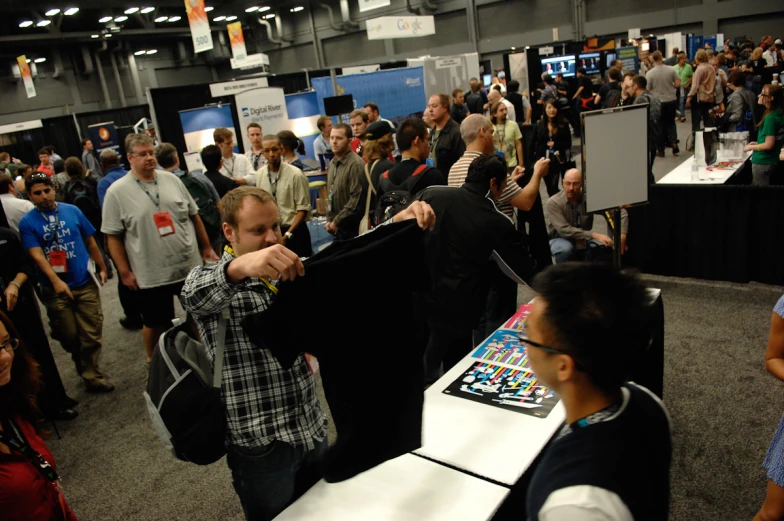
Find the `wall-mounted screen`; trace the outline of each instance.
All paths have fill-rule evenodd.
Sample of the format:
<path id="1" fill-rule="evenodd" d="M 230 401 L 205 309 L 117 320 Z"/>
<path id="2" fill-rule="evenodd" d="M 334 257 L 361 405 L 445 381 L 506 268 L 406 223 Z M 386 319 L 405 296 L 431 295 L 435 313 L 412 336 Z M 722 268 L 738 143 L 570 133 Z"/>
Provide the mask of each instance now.
<path id="1" fill-rule="evenodd" d="M 577 62 L 579 67 L 585 68 L 587 75 L 598 74 L 602 73 L 600 69 L 601 63 L 601 57 L 600 53 L 596 52 L 597 53 L 587 53 L 578 55 L 578 59 Z"/>
<path id="2" fill-rule="evenodd" d="M 554 56 L 541 59 L 542 68 L 542 72 L 547 72 L 553 76 L 557 74 L 563 74 L 564 78 L 575 77 L 576 63 L 575 55 L 564 55 L 562 56 Z"/>
<path id="3" fill-rule="evenodd" d="M 612 65 L 612 64 L 617 58 L 617 54 L 614 52 L 609 52 L 605 54 L 606 60 L 606 68 L 609 69 Z"/>

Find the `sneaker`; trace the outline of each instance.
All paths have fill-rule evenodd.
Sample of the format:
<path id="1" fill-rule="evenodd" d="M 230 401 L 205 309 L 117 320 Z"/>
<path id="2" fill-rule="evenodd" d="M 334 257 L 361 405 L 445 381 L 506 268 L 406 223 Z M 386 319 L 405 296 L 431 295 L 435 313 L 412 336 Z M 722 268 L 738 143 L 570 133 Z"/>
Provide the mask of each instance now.
<path id="1" fill-rule="evenodd" d="M 115 389 L 114 385 L 107 380 L 103 378 L 98 378 L 94 380 L 85 380 L 86 391 L 89 393 L 107 393 L 111 392 Z"/>
<path id="2" fill-rule="evenodd" d="M 141 321 L 136 321 L 126 317 L 119 320 L 119 322 L 122 327 L 127 330 L 139 330 L 143 328 L 143 325 Z"/>

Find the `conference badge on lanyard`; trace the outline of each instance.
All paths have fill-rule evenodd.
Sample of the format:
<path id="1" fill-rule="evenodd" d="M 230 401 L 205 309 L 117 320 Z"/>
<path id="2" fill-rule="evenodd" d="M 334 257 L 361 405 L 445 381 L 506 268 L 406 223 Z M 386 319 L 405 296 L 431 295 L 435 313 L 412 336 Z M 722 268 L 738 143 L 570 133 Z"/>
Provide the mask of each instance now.
<path id="1" fill-rule="evenodd" d="M 67 273 L 67 252 L 62 250 L 53 250 L 49 252 L 49 262 L 52 268 L 55 273 L 60 274 Z"/>
<path id="2" fill-rule="evenodd" d="M 172 219 L 169 213 L 165 211 L 163 211 L 153 215 L 154 220 L 160 236 L 167 236 L 175 233 L 175 230 Z"/>

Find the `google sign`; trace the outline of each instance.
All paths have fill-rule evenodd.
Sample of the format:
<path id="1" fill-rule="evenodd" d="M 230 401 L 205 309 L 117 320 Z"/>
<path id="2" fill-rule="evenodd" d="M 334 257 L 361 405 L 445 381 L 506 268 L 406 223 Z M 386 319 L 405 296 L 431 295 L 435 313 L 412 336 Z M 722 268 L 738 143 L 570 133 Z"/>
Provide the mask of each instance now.
<path id="1" fill-rule="evenodd" d="M 367 32 L 369 40 L 380 39 L 407 38 L 425 36 L 435 34 L 434 16 L 402 16 L 400 17 L 381 17 L 369 20 L 366 23 Z"/>

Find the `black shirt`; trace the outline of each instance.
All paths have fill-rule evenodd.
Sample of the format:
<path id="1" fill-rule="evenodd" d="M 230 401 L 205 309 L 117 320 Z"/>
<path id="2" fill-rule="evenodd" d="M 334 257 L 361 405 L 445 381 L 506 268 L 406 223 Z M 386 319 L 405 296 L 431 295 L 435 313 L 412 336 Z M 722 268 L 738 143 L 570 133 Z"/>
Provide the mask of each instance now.
<path id="1" fill-rule="evenodd" d="M 378 227 L 372 231 L 348 241 L 337 242 L 304 262 L 306 275 L 281 284 L 272 306 L 262 313 L 245 317 L 243 327 L 254 343 L 270 350 L 283 367 L 291 367 L 299 353 L 306 351 L 317 357 L 326 396 L 337 432 L 337 442 L 327 453 L 325 479 L 329 482 L 342 481 L 383 462 L 421 447 L 423 391 L 423 357 L 427 336 L 414 314 L 411 304 L 414 292 L 428 287 L 422 232 L 412 220 Z M 302 323 L 303 304 L 325 298 L 329 304 L 308 315 L 306 328 Z"/>
<path id="2" fill-rule="evenodd" d="M 465 98 L 466 105 L 471 114 L 484 114 L 484 106 L 488 101 L 487 97 L 482 91 L 478 91 L 480 92 L 467 94 Z"/>
<path id="3" fill-rule="evenodd" d="M 454 120 L 459 124 L 467 117 L 468 113 L 468 108 L 466 104 L 460 105 L 453 103 L 450 109 L 450 117 Z"/>
<path id="4" fill-rule="evenodd" d="M 607 105 L 606 102 L 609 96 L 611 90 L 621 91 L 621 87 L 620 82 L 609 82 L 602 86 L 597 94 L 600 96 L 600 103 L 604 109 Z"/>
<path id="5" fill-rule="evenodd" d="M 439 131 L 434 131 L 430 137 L 431 147 L 435 145 L 435 166 L 442 172 L 449 172 L 452 166 L 457 160 L 461 158 L 466 149 L 466 146 L 460 134 L 460 125 L 450 118 L 443 128 Z"/>
<path id="6" fill-rule="evenodd" d="M 593 98 L 593 85 L 591 79 L 586 75 L 582 75 L 578 80 L 578 87 L 584 87 L 580 94 L 581 98 Z"/>
<path id="7" fill-rule="evenodd" d="M 221 198 L 228 192 L 239 186 L 235 180 L 231 179 L 216 171 L 207 171 L 205 174 L 208 179 L 212 182 Z"/>
<path id="8" fill-rule="evenodd" d="M 523 106 L 523 99 L 522 95 L 516 92 L 508 92 L 505 98 L 514 106 L 516 119 L 516 123 L 524 123 L 526 114 Z"/>
<path id="9" fill-rule="evenodd" d="M 379 180 L 377 190 L 377 195 L 380 196 L 384 193 L 395 189 L 406 182 L 411 176 L 422 164 L 415 159 L 403 159 L 389 170 L 388 175 Z M 428 168 L 418 176 L 421 178 L 416 183 L 410 193 L 414 196 L 429 186 L 442 185 L 446 185 L 446 180 L 441 172 L 434 168 Z"/>

